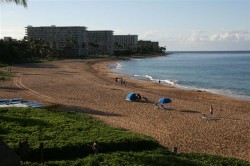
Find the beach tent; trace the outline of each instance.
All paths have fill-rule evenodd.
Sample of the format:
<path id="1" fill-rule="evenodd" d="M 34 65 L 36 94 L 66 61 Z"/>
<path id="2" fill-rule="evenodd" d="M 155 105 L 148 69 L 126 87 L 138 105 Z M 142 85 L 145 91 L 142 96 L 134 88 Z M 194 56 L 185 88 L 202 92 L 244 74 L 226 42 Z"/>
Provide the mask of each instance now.
<path id="1" fill-rule="evenodd" d="M 163 104 L 172 102 L 170 98 L 160 98 L 158 102 L 159 104 Z"/>
<path id="2" fill-rule="evenodd" d="M 166 109 L 164 106 L 164 104 L 172 102 L 170 98 L 160 98 L 158 102 L 155 104 L 159 107 L 157 108 Z"/>
<path id="3" fill-rule="evenodd" d="M 127 95 L 126 100 L 129 101 L 134 101 L 138 98 L 137 97 L 136 93 L 131 92 Z"/>

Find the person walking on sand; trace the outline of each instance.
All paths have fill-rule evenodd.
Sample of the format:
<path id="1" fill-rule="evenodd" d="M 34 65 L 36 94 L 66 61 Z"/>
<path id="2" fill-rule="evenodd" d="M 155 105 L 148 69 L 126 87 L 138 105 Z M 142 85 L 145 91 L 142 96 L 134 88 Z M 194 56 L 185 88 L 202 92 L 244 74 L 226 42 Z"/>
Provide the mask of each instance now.
<path id="1" fill-rule="evenodd" d="M 19 141 L 19 151 L 22 162 L 24 163 L 28 160 L 29 156 L 29 145 L 27 137 L 26 139 Z"/>
<path id="2" fill-rule="evenodd" d="M 98 141 L 95 141 L 92 146 L 92 148 L 95 154 L 98 154 L 99 152 L 99 146 L 97 142 Z"/>
<path id="3" fill-rule="evenodd" d="M 210 114 L 213 115 L 213 108 L 211 104 L 210 109 Z"/>

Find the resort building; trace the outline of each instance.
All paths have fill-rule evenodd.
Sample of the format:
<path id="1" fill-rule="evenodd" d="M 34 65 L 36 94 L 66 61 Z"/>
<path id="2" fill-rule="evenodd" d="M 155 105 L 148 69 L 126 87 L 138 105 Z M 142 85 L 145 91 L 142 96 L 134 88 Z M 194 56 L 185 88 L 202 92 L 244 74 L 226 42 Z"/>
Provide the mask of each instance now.
<path id="1" fill-rule="evenodd" d="M 113 31 L 109 30 L 103 30 L 101 31 L 89 31 L 87 32 L 88 46 L 88 55 L 94 55 L 98 54 L 107 55 L 112 55 L 114 51 L 113 42 L 114 44 L 113 37 Z"/>
<path id="2" fill-rule="evenodd" d="M 51 48 L 56 50 L 61 53 L 65 54 L 67 56 L 85 56 L 92 55 L 90 56 L 97 55 L 114 55 L 114 50 L 119 53 L 122 52 L 131 51 L 140 49 L 157 50 L 159 46 L 159 42 L 145 41 L 142 40 L 138 41 L 138 35 L 113 35 L 113 30 L 101 30 L 87 31 L 87 28 L 84 26 L 68 26 L 58 27 L 54 25 L 50 26 L 42 26 L 38 27 L 28 26 L 26 28 L 26 34 L 25 38 L 29 41 L 38 39 L 43 41 L 47 43 Z M 8 37 L 4 40 L 10 40 Z"/>
<path id="3" fill-rule="evenodd" d="M 7 42 L 13 41 L 17 41 L 17 39 L 13 39 L 12 37 L 4 37 L 3 40 Z"/>
<path id="4" fill-rule="evenodd" d="M 39 27 L 27 26 L 26 29 L 26 36 L 28 41 L 33 40 L 40 39 L 48 43 L 51 48 L 64 51 L 68 54 L 66 55 L 80 56 L 87 55 L 87 32 L 86 27 L 82 26 L 58 27 L 54 25 L 50 26 L 43 26 Z"/>
<path id="5" fill-rule="evenodd" d="M 138 47 L 147 47 L 158 48 L 159 46 L 159 42 L 155 42 L 149 41 L 139 40 L 138 43 Z"/>
<path id="6" fill-rule="evenodd" d="M 114 35 L 114 49 L 117 50 L 123 49 L 127 49 L 129 50 L 134 48 L 137 47 L 138 41 L 138 35 Z"/>

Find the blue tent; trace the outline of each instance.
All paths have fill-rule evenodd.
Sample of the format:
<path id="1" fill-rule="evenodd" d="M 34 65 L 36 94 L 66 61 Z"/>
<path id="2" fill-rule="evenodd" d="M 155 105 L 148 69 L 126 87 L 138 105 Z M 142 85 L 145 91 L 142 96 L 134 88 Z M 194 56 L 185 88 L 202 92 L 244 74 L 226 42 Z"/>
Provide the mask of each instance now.
<path id="1" fill-rule="evenodd" d="M 138 98 L 137 97 L 136 93 L 131 92 L 127 95 L 126 100 L 130 101 L 134 101 Z"/>
<path id="2" fill-rule="evenodd" d="M 170 98 L 160 98 L 158 102 L 159 104 L 163 104 L 172 102 Z"/>

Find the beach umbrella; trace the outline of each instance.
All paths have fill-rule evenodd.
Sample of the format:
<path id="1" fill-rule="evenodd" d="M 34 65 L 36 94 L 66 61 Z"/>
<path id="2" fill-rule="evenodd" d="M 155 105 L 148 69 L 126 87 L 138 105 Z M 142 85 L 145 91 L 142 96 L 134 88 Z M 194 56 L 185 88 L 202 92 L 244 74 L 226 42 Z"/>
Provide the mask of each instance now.
<path id="1" fill-rule="evenodd" d="M 136 93 L 131 92 L 129 93 L 128 94 L 126 98 L 127 101 L 133 101 L 137 99 L 137 97 Z"/>
<path id="2" fill-rule="evenodd" d="M 159 104 L 163 104 L 172 102 L 170 98 L 160 98 L 158 102 Z"/>

